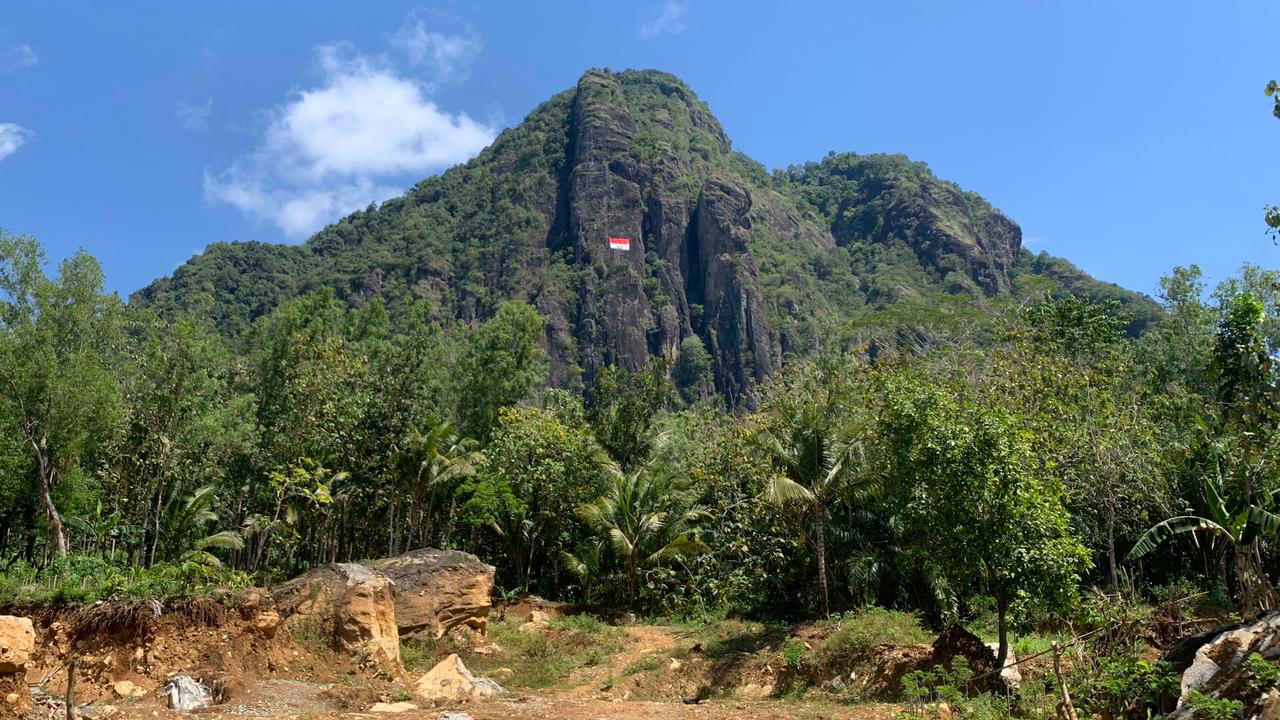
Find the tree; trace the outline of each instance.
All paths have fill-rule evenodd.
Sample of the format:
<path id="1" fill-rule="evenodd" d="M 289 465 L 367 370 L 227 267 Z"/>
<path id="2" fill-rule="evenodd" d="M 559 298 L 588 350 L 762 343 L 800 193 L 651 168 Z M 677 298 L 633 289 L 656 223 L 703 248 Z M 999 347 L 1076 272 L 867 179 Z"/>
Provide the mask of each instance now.
<path id="1" fill-rule="evenodd" d="M 667 377 L 669 362 L 659 357 L 647 370 L 632 373 L 615 366 L 606 367 L 598 373 L 592 385 L 585 407 L 586 420 L 598 442 L 623 470 L 630 470 L 648 459 L 654 440 L 652 426 L 659 414 L 667 408 L 673 398 L 673 388 Z"/>
<path id="2" fill-rule="evenodd" d="M 596 534 L 598 539 L 624 568 L 630 602 L 634 605 L 639 600 L 639 568 L 704 550 L 708 547 L 693 535 L 695 524 L 704 514 L 704 510 L 695 505 L 696 494 L 688 484 L 653 474 L 647 466 L 630 471 L 613 473 L 603 495 L 577 508 L 576 513 Z M 581 576 L 599 561 L 567 554 L 570 570 Z"/>
<path id="3" fill-rule="evenodd" d="M 953 588 L 984 588 L 995 599 L 999 639 L 997 662 L 1002 667 L 1007 657 L 1009 615 L 1016 605 L 1063 605 L 1077 589 L 1079 574 L 1089 566 L 1088 553 L 1071 532 L 1060 485 L 1042 471 L 1017 418 L 1002 409 L 985 407 L 965 398 L 958 392 L 910 378 L 897 378 L 890 383 L 884 422 L 889 452 L 893 460 L 893 477 L 907 530 L 905 534 L 916 562 L 949 582 Z"/>
<path id="4" fill-rule="evenodd" d="M 1139 558 L 1176 533 L 1203 531 L 1225 537 L 1231 545 L 1236 579 L 1245 613 L 1274 608 L 1278 599 L 1263 566 L 1261 542 L 1264 537 L 1280 535 L 1280 486 L 1277 482 L 1275 442 L 1280 425 L 1280 392 L 1275 361 L 1269 353 L 1263 333 L 1265 314 L 1261 301 L 1247 291 L 1230 298 L 1215 339 L 1209 372 L 1216 382 L 1216 402 L 1213 411 L 1215 430 L 1211 446 L 1215 459 L 1215 471 L 1202 479 L 1202 499 L 1208 515 L 1183 515 L 1170 518 L 1150 528 L 1134 546 L 1129 558 Z"/>
<path id="5" fill-rule="evenodd" d="M 431 417 L 424 432 L 414 432 L 409 441 L 403 461 L 408 480 L 409 505 L 406 511 L 407 518 L 398 517 L 393 510 L 388 520 L 390 530 L 390 554 L 394 555 L 401 551 L 396 529 L 401 524 L 407 525 L 403 539 L 406 545 L 414 543 L 425 544 L 430 542 L 435 499 L 442 494 L 451 495 L 452 486 L 460 479 L 474 475 L 476 467 L 483 458 L 475 440 L 459 436 L 452 422 Z"/>
<path id="6" fill-rule="evenodd" d="M 44 275 L 44 254 L 34 238 L 0 232 L 0 402 L 0 415 L 17 419 L 16 430 L 33 461 L 38 492 L 58 554 L 65 557 L 69 550 L 62 515 L 54 500 L 60 481 L 74 473 L 85 458 L 95 452 L 116 427 L 120 414 L 120 396 L 109 362 L 119 343 L 119 301 L 103 292 L 102 268 L 82 250 L 61 263 L 56 279 Z"/>
<path id="7" fill-rule="evenodd" d="M 707 399 L 714 391 L 714 361 L 701 339 L 694 334 L 681 341 L 673 375 L 673 379 L 683 399 L 690 404 Z"/>
<path id="8" fill-rule="evenodd" d="M 499 419 L 475 476 L 463 479 L 458 489 L 464 522 L 476 528 L 489 528 L 501 545 L 495 556 L 521 588 L 539 580 L 553 581 L 560 569 L 561 550 L 574 547 L 581 534 L 573 520 L 575 508 L 601 494 L 611 462 L 585 426 L 570 424 L 541 408 L 513 407 L 499 410 Z"/>
<path id="9" fill-rule="evenodd" d="M 486 439 L 498 419 L 498 409 L 520 403 L 545 381 L 548 365 L 546 351 L 538 344 L 544 335 L 547 320 L 527 303 L 513 301 L 501 304 L 494 317 L 483 323 L 466 339 L 456 370 L 458 409 L 464 431 L 471 437 Z"/>
<path id="10" fill-rule="evenodd" d="M 863 408 L 855 407 L 847 373 L 842 374 L 829 363 L 804 362 L 796 365 L 768 387 L 752 436 L 753 444 L 770 462 L 774 471 L 767 488 L 767 498 L 776 505 L 802 507 L 812 525 L 822 615 L 830 614 L 826 551 L 827 528 L 833 506 L 841 502 L 864 503 L 880 491 L 882 476 L 872 469 L 868 452 L 868 432 L 871 426 Z"/>

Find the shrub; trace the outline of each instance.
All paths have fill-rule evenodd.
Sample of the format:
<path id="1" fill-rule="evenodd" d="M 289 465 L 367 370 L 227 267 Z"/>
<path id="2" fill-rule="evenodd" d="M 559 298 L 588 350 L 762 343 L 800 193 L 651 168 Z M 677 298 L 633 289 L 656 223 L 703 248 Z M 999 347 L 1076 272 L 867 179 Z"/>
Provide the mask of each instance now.
<path id="1" fill-rule="evenodd" d="M 794 669 L 798 669 L 802 666 L 807 649 L 803 642 L 793 638 L 789 638 L 785 643 L 781 651 L 781 655 L 786 665 Z"/>
<path id="2" fill-rule="evenodd" d="M 1199 720 L 1234 720 L 1244 708 L 1244 703 L 1238 700 L 1219 698 L 1193 690 L 1187 694 L 1187 703 L 1195 709 L 1195 717 Z"/>
<path id="3" fill-rule="evenodd" d="M 913 644 L 930 642 L 934 637 L 922 627 L 918 617 L 911 613 L 884 609 L 876 607 L 869 607 L 846 614 L 836 621 L 840 627 L 815 650 L 815 664 L 823 668 L 834 667 L 844 667 L 864 658 L 871 649 L 880 644 Z"/>

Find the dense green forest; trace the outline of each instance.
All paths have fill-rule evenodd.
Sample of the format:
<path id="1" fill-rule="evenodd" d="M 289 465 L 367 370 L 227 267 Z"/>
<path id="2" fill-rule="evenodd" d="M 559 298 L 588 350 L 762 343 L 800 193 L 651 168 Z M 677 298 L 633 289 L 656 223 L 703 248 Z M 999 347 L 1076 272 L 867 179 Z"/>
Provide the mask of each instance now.
<path id="1" fill-rule="evenodd" d="M 104 292 L 101 267 L 83 252 L 49 268 L 35 238 L 3 233 L 0 243 L 0 602 L 180 593 L 214 585 L 273 582 L 321 562 L 367 559 L 425 545 L 465 549 L 498 566 L 499 588 L 662 615 L 721 610 L 749 617 L 813 616 L 868 605 L 914 610 L 934 619 L 994 612 L 1001 630 L 1071 613 L 1082 596 L 1093 591 L 1143 595 L 1169 583 L 1192 583 L 1227 604 L 1276 607 L 1280 486 L 1275 437 L 1280 424 L 1274 351 L 1280 341 L 1280 276 L 1251 266 L 1209 291 L 1196 268 L 1175 268 L 1161 281 L 1161 312 L 1137 335 L 1115 304 L 1053 294 L 998 310 L 981 334 L 962 333 L 921 344 L 845 346 L 790 361 L 760 387 L 755 408 L 730 411 L 711 389 L 711 359 L 697 341 L 640 371 L 602 368 L 584 394 L 548 387 L 547 319 L 528 303 L 509 300 L 476 325 L 442 319 L 425 300 L 392 315 L 377 297 L 356 308 L 322 287 L 289 301 L 228 339 L 208 316 L 194 313 L 168 318 Z"/>

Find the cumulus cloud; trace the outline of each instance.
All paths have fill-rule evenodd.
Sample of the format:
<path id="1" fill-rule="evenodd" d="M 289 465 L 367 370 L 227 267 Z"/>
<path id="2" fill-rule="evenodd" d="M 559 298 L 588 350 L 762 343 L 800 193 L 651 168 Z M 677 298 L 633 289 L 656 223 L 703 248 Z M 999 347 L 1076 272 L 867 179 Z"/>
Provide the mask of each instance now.
<path id="1" fill-rule="evenodd" d="M 208 125 L 208 121 L 212 114 L 213 106 L 213 98 L 209 97 L 203 102 L 199 103 L 193 102 L 185 98 L 179 101 L 175 107 L 175 114 L 180 124 L 188 131 L 197 133 L 205 131 Z"/>
<path id="2" fill-rule="evenodd" d="M 32 131 L 14 123 L 0 123 L 0 161 L 18 151 L 33 135 Z"/>
<path id="3" fill-rule="evenodd" d="M 688 6 L 687 0 L 666 0 L 663 4 L 659 16 L 643 24 L 640 29 L 640 36 L 645 39 L 650 39 L 662 34 L 679 34 L 687 28 L 684 19 Z"/>
<path id="4" fill-rule="evenodd" d="M 317 87 L 297 91 L 268 114 L 269 119 L 259 147 L 223 171 L 205 174 L 204 186 L 207 199 L 226 203 L 277 225 L 288 237 L 302 238 L 342 215 L 403 192 L 401 183 L 471 158 L 493 140 L 497 130 L 462 113 L 448 113 L 431 100 L 425 87 L 382 61 L 355 53 L 345 43 L 319 47 L 316 60 L 324 81 Z"/>
<path id="5" fill-rule="evenodd" d="M 401 27 L 391 38 L 391 44 L 402 53 L 410 64 L 429 73 L 433 82 L 440 84 L 463 81 L 468 77 L 471 64 L 484 45 L 478 35 L 469 27 L 463 34 L 447 34 L 430 29 L 418 11 L 410 13 Z"/>
<path id="6" fill-rule="evenodd" d="M 20 44 L 0 47 L 0 72 L 9 72 L 36 66 L 38 62 L 38 57 L 31 46 L 27 44 Z"/>

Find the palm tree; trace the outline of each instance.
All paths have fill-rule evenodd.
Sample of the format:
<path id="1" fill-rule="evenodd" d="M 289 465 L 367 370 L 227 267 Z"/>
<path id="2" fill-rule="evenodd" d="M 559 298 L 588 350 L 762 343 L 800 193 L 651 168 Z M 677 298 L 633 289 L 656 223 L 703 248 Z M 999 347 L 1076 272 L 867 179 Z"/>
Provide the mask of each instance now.
<path id="1" fill-rule="evenodd" d="M 437 494 L 461 478 L 474 475 L 476 466 L 483 457 L 474 439 L 461 437 L 452 422 L 431 417 L 427 432 L 414 432 L 409 441 L 409 448 L 405 456 L 407 467 L 413 475 L 409 488 L 410 506 L 408 512 L 409 528 L 404 539 L 409 543 L 417 542 L 425 545 L 430 540 L 432 515 Z M 397 554 L 399 542 L 394 524 L 396 520 L 394 514 L 390 519 L 391 554 Z"/>
<path id="2" fill-rule="evenodd" d="M 879 493 L 881 485 L 879 476 L 868 469 L 870 465 L 855 410 L 843 402 L 844 390 L 836 384 L 827 369 L 809 363 L 795 371 L 795 376 L 775 384 L 751 438 L 752 443 L 768 460 L 774 471 L 765 490 L 766 500 L 778 507 L 801 507 L 812 525 L 822 612 L 826 616 L 830 611 L 826 555 L 827 527 L 832 507 L 840 501 L 862 503 Z"/>
<path id="3" fill-rule="evenodd" d="M 212 509 L 217 499 L 217 488 L 213 485 L 203 485 L 184 496 L 177 494 L 164 513 L 160 548 L 164 557 L 198 561 L 216 565 L 220 562 L 208 551 L 212 549 L 237 550 L 243 549 L 244 541 L 241 534 L 234 530 L 215 531 L 204 535 L 220 518 L 217 512 Z"/>
<path id="4" fill-rule="evenodd" d="M 608 546 L 610 552 L 625 568 L 629 598 L 633 605 L 638 598 L 639 567 L 709 549 L 704 543 L 692 535 L 695 523 L 705 515 L 704 510 L 696 505 L 696 493 L 686 484 L 652 474 L 648 467 L 643 466 L 628 473 L 614 472 L 603 495 L 577 508 L 577 514 Z M 565 555 L 566 563 L 572 572 L 583 573 L 597 563 L 594 558 Z"/>

